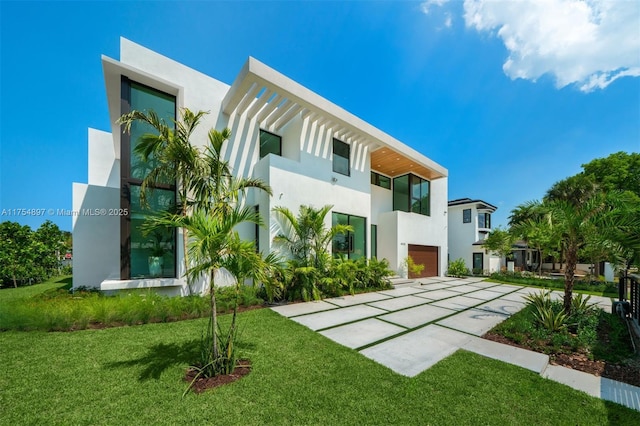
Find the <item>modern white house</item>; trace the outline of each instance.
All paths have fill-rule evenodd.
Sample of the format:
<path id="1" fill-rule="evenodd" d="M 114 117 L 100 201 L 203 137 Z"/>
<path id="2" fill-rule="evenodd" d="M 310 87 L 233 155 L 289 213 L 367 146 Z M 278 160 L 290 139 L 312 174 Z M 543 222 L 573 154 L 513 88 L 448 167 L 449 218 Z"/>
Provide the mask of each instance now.
<path id="1" fill-rule="evenodd" d="M 454 200 L 448 202 L 448 230 L 449 260 L 452 261 L 463 258 L 469 271 L 482 273 L 499 271 L 504 261 L 497 254 L 490 252 L 483 247 L 484 240 L 491 231 L 491 214 L 497 210 L 496 206 L 478 199 L 463 198 Z"/>
<path id="2" fill-rule="evenodd" d="M 125 39 L 121 39 L 120 60 L 102 57 L 111 127 L 108 131 L 88 129 L 88 182 L 73 184 L 74 286 L 98 287 L 104 290 L 122 290 L 134 288 L 154 288 L 163 294 L 185 294 L 187 290 L 182 270 L 183 256 L 180 232 L 146 237 L 140 230 L 146 212 L 140 204 L 140 184 L 146 169 L 133 151 L 139 136 L 149 130 L 135 124 L 128 135 L 116 122 L 122 114 L 132 110 L 153 111 L 169 122 L 177 118 L 181 108 L 209 111 L 192 139 L 205 143 L 208 129 L 230 128 L 233 135 L 222 150 L 237 176 L 261 178 L 272 187 L 273 197 L 257 191 L 248 193 L 243 202 L 256 208 L 268 226 L 258 228 L 253 225 L 240 227 L 239 232 L 243 239 L 253 240 L 262 253 L 274 251 L 272 241 L 277 232 L 271 213 L 275 206 L 285 206 L 297 213 L 300 205 L 334 206 L 326 224 L 348 223 L 355 231 L 335 239 L 331 248 L 351 258 L 368 257 L 387 258 L 393 269 L 400 271 L 407 255 L 426 265 L 423 276 L 444 275 L 447 265 L 447 169 L 389 135 L 250 56 L 231 85 L 224 83 Z M 149 209 L 163 209 L 175 202 L 175 184 L 158 185 L 149 195 Z M 162 267 L 158 270 L 150 265 L 151 250 L 159 244 L 164 248 Z"/>

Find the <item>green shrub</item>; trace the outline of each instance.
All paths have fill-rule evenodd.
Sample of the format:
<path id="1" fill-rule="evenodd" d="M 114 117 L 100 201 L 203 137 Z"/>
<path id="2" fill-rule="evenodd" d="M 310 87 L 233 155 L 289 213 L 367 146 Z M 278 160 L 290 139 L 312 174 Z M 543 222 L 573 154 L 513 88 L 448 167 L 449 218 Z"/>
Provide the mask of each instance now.
<path id="1" fill-rule="evenodd" d="M 457 277 L 462 277 L 470 274 L 466 266 L 463 258 L 458 259 L 450 262 L 449 263 L 447 274 L 448 276 Z"/>

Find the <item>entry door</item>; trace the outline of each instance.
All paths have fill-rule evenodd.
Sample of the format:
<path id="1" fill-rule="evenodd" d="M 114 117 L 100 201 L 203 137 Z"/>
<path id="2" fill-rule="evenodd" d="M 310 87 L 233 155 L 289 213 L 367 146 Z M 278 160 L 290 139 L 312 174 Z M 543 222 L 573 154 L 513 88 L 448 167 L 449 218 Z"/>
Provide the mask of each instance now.
<path id="1" fill-rule="evenodd" d="M 475 272 L 479 271 L 482 272 L 484 268 L 483 267 L 483 253 L 473 253 L 473 271 Z"/>

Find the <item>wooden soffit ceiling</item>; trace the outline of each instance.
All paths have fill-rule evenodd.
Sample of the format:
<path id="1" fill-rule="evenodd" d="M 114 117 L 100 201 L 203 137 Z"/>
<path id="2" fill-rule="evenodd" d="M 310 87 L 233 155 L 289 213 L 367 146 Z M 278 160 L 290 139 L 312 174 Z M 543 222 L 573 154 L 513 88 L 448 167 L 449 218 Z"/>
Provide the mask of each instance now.
<path id="1" fill-rule="evenodd" d="M 371 153 L 371 169 L 381 174 L 391 177 L 395 177 L 410 173 L 418 175 L 431 181 L 445 176 L 442 173 L 425 166 L 411 158 L 401 154 L 387 147 L 382 147 Z"/>

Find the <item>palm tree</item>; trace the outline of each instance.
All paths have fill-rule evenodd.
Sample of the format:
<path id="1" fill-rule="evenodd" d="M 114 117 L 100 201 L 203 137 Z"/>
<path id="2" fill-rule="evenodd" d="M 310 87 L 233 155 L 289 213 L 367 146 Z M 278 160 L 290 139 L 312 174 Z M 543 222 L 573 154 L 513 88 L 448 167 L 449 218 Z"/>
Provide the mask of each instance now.
<path id="1" fill-rule="evenodd" d="M 187 278 L 191 283 L 207 276 L 210 283 L 209 294 L 211 311 L 207 335 L 212 339 L 208 360 L 202 368 L 210 369 L 212 376 L 229 370 L 229 360 L 220 346 L 218 332 L 215 274 L 217 270 L 230 264 L 233 258 L 241 258 L 244 263 L 243 271 L 253 268 L 261 268 L 257 256 L 246 256 L 246 247 L 242 244 L 235 228 L 239 225 L 246 222 L 262 225 L 262 220 L 260 216 L 253 208 L 236 206 L 229 208 L 223 215 L 220 211 L 211 212 L 200 209 L 192 210 L 188 216 L 166 213 L 152 219 L 155 225 L 178 227 L 187 230 L 190 235 L 188 247 L 190 257 L 195 264 L 189 271 Z"/>
<path id="2" fill-rule="evenodd" d="M 280 243 L 285 246 L 295 260 L 306 266 L 320 267 L 327 252 L 328 245 L 336 235 L 354 231 L 352 226 L 339 224 L 327 229 L 325 225 L 325 218 L 334 206 L 326 205 L 318 209 L 311 206 L 301 205 L 297 218 L 287 207 L 275 207 L 273 211 L 281 231 L 274 239 L 274 242 Z"/>
<path id="3" fill-rule="evenodd" d="M 201 111 L 195 113 L 185 107 L 181 112 L 181 120 L 174 122 L 175 130 L 151 111 L 147 112 L 133 111 L 120 117 L 118 123 L 123 124 L 125 132 L 130 132 L 131 126 L 134 122 L 141 122 L 150 126 L 158 133 L 145 133 L 140 139 L 134 151 L 139 155 L 144 163 L 151 165 L 151 170 L 144 178 L 141 187 L 141 202 L 145 203 L 147 191 L 152 191 L 158 183 L 176 182 L 180 215 L 187 217 L 193 209 L 199 209 L 209 212 L 217 209 L 229 213 L 238 201 L 240 194 L 244 194 L 248 188 L 257 188 L 272 195 L 271 188 L 260 179 L 240 178 L 234 177 L 228 162 L 223 160 L 222 153 L 223 144 L 231 138 L 231 132 L 227 127 L 221 131 L 211 129 L 208 133 L 208 143 L 203 152 L 192 144 L 191 137 L 201 120 L 209 112 Z M 185 275 L 189 275 L 189 268 L 188 229 L 183 227 L 183 240 Z"/>
<path id="4" fill-rule="evenodd" d="M 529 218 L 513 224 L 511 228 L 512 233 L 526 242 L 528 246 L 535 248 L 538 254 L 538 274 L 541 275 L 542 264 L 543 260 L 547 255 L 552 254 L 559 244 L 559 239 L 550 214 L 549 212 L 543 213 L 543 206 L 540 204 L 534 204 L 539 214 L 535 214 Z"/>

